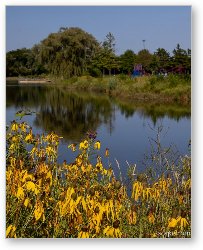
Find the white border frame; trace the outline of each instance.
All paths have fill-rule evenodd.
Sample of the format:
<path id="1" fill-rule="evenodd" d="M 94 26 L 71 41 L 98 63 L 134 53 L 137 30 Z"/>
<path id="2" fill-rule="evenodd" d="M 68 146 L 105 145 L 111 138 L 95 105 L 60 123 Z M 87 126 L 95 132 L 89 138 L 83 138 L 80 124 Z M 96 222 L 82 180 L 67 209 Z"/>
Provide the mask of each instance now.
<path id="1" fill-rule="evenodd" d="M 146 249 L 175 249 L 201 249 L 202 241 L 202 224 L 203 226 L 202 215 L 203 211 L 201 190 L 203 181 L 202 178 L 203 176 L 202 171 L 203 167 L 202 160 L 202 147 L 201 143 L 203 127 L 201 114 L 203 113 L 201 110 L 203 106 L 202 87 L 203 86 L 202 75 L 200 56 L 203 56 L 202 49 L 203 45 L 202 36 L 203 6 L 202 1 L 196 0 L 184 0 L 156 1 L 148 1 L 144 0 L 140 1 L 121 1 L 111 0 L 110 3 L 106 0 L 100 1 L 83 1 L 73 0 L 75 1 L 37 0 L 34 1 L 0 0 L 0 17 L 1 39 L 0 44 L 1 48 L 0 53 L 0 66 L 1 72 L 0 77 L 1 81 L 0 102 L 1 102 L 0 109 L 0 146 L 1 152 L 0 157 L 0 206 L 1 210 L 0 217 L 0 237 L 1 249 L 30 250 L 48 247 L 49 249 L 74 247 L 79 247 L 87 250 L 98 248 L 102 249 L 107 247 L 111 248 L 122 249 L 126 247 L 131 247 Z M 93 240 L 49 239 L 5 239 L 5 114 L 6 107 L 5 88 L 5 57 L 6 53 L 5 42 L 6 31 L 5 10 L 8 5 L 89 5 L 136 5 L 147 6 L 151 5 L 155 6 L 162 5 L 191 5 L 192 7 L 192 93 L 192 178 L 193 182 L 192 197 L 192 239 L 131 239 L 116 239 L 112 240 L 98 239 Z"/>

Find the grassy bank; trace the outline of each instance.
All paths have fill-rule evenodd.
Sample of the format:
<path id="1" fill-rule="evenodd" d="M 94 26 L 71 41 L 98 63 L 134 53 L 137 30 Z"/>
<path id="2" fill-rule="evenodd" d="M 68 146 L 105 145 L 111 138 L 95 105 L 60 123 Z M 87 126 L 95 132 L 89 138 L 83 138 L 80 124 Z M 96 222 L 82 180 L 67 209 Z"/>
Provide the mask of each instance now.
<path id="1" fill-rule="evenodd" d="M 24 122 L 17 122 L 13 121 L 7 129 L 7 144 L 6 193 L 6 237 L 13 238 L 155 238 L 185 238 L 190 237 L 191 231 L 191 164 L 189 156 L 180 157 L 176 165 L 170 163 L 170 158 L 166 161 L 168 165 L 160 165 L 160 176 L 152 171 L 138 173 L 135 166 L 129 166 L 129 178 L 127 183 L 121 177 L 115 177 L 110 161 L 108 166 L 104 166 L 100 152 L 101 142 L 97 140 L 95 133 L 89 132 L 78 145 L 72 144 L 67 147 L 67 155 L 70 150 L 79 153 L 72 164 L 67 164 L 65 160 L 62 164 L 58 164 L 58 147 L 62 140 L 56 133 L 34 135 L 30 126 Z M 160 162 L 161 152 L 160 155 L 154 155 L 154 161 Z M 105 157 L 109 158 L 110 150 L 105 151 Z M 130 186 L 131 195 L 126 189 Z"/>
<path id="2" fill-rule="evenodd" d="M 140 77 L 132 78 L 126 75 L 122 75 L 99 77 L 97 78 L 89 76 L 73 77 L 69 79 L 63 79 L 51 76 L 46 76 L 36 77 L 39 79 L 51 79 L 53 84 L 60 86 L 62 85 L 68 87 L 69 89 L 76 90 L 86 91 L 100 93 L 104 93 L 114 97 L 119 97 L 119 98 L 135 100 L 139 102 L 147 102 L 149 101 L 155 103 L 168 103 L 191 104 L 191 81 L 189 76 L 173 75 L 171 74 L 166 77 L 162 76 L 144 76 Z M 7 78 L 7 81 L 10 82 L 17 81 L 19 78 Z M 29 77 L 25 77 L 28 79 L 33 79 L 34 75 Z"/>
<path id="3" fill-rule="evenodd" d="M 191 101 L 191 83 L 190 79 L 186 76 L 172 75 L 168 75 L 167 77 L 159 76 L 147 76 L 137 77 L 133 79 L 131 77 L 124 75 L 117 76 L 105 77 L 100 78 L 96 78 L 89 76 L 75 77 L 65 80 L 61 80 L 57 79 L 53 80 L 60 85 L 65 85 L 73 89 L 98 92 L 105 93 L 117 97 L 134 99 L 138 101 L 150 101 L 160 103 L 170 103 L 175 102 L 185 104 L 189 104 Z"/>

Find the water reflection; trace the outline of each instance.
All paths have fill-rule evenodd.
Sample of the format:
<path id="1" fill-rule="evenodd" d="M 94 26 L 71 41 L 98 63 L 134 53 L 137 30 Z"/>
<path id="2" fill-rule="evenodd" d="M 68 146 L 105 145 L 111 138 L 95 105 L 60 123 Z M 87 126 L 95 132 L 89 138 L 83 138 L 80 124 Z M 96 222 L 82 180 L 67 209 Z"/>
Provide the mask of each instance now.
<path id="1" fill-rule="evenodd" d="M 119 100 L 106 96 L 87 93 L 80 93 L 72 92 L 65 87 L 49 86 L 25 86 L 7 86 L 7 90 L 6 94 L 7 100 L 7 107 L 13 107 L 17 110 L 30 108 L 30 109 L 38 111 L 38 115 L 36 115 L 34 122 L 34 126 L 38 127 L 46 131 L 54 131 L 68 140 L 77 141 L 81 139 L 88 130 L 94 130 L 96 131 L 101 124 L 105 124 L 110 134 L 113 132 L 115 119 L 115 114 L 117 109 L 127 118 L 132 117 L 136 112 L 141 117 L 146 117 L 151 119 L 155 126 L 158 119 L 166 116 L 177 121 L 183 117 L 190 118 L 190 106 L 152 104 L 146 103 L 142 104 L 125 100 Z"/>

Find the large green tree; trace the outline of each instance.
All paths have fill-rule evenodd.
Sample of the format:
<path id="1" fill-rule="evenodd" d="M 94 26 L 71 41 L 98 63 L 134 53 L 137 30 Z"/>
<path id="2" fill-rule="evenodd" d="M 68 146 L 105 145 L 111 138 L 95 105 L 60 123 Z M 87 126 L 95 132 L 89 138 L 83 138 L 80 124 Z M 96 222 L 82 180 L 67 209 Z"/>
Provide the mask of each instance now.
<path id="1" fill-rule="evenodd" d="M 158 48 L 154 53 L 152 60 L 152 62 L 150 66 L 154 72 L 158 73 L 159 72 L 165 72 L 169 70 L 171 66 L 171 60 L 170 53 L 168 52 L 163 48 Z"/>
<path id="2" fill-rule="evenodd" d="M 172 56 L 173 62 L 173 66 L 177 68 L 177 67 L 182 68 L 180 67 L 184 68 L 185 73 L 190 73 L 191 69 L 191 51 L 189 48 L 187 51 L 181 48 L 180 44 L 177 44 L 176 48 L 173 51 L 173 58 Z"/>
<path id="3" fill-rule="evenodd" d="M 127 50 L 121 55 L 120 56 L 120 71 L 123 73 L 128 74 L 126 73 L 131 73 L 133 70 L 135 63 L 135 53 L 131 50 Z"/>
<path id="4" fill-rule="evenodd" d="M 49 73 L 58 76 L 62 76 L 67 78 L 73 76 L 78 76 L 84 73 L 87 69 L 87 67 L 91 60 L 95 55 L 96 51 L 98 50 L 99 44 L 93 36 L 79 28 L 60 28 L 59 32 L 51 34 L 39 44 L 38 49 L 39 47 L 39 52 L 38 56 L 39 64 L 43 64 Z"/>
<path id="5" fill-rule="evenodd" d="M 119 62 L 117 57 L 115 54 L 115 38 L 111 32 L 109 32 L 106 36 L 106 37 L 101 47 L 97 52 L 97 53 L 92 61 L 92 67 L 96 68 L 102 71 L 104 75 L 107 70 L 109 74 L 110 75 L 111 75 L 113 70 L 113 74 L 114 73 L 116 72 L 114 71 L 119 69 Z"/>

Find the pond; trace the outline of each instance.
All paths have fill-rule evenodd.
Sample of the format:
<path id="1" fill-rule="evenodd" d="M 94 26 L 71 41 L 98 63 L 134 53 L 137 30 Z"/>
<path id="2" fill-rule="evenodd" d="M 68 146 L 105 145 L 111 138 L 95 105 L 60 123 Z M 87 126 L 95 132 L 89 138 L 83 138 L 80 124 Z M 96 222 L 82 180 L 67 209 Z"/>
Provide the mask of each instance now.
<path id="1" fill-rule="evenodd" d="M 118 162 L 121 169 L 121 173 L 125 175 L 129 165 L 136 164 L 138 170 L 144 169 L 146 165 L 146 156 L 149 156 L 153 147 L 157 145 L 156 140 L 158 135 L 161 141 L 161 145 L 165 148 L 172 146 L 175 153 L 183 155 L 188 154 L 188 146 L 191 136 L 191 115 L 190 106 L 152 104 L 148 103 L 137 103 L 131 100 L 120 100 L 104 95 L 71 91 L 65 87 L 42 85 L 7 85 L 6 90 L 6 120 L 7 124 L 15 119 L 15 113 L 20 110 L 28 110 L 37 112 L 32 115 L 23 117 L 21 121 L 26 121 L 32 126 L 34 133 L 47 133 L 53 131 L 63 137 L 62 142 L 59 148 L 59 162 L 67 161 L 71 163 L 77 154 L 66 147 L 71 143 L 77 143 L 84 138 L 87 131 L 97 131 L 97 139 L 101 141 L 101 154 L 104 164 L 110 164 L 113 168 L 117 169 Z M 104 157 L 106 147 L 110 150 L 110 159 Z M 162 132 L 158 133 L 159 129 Z"/>

